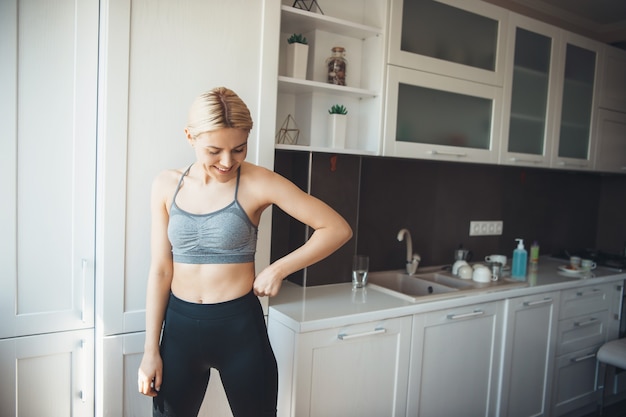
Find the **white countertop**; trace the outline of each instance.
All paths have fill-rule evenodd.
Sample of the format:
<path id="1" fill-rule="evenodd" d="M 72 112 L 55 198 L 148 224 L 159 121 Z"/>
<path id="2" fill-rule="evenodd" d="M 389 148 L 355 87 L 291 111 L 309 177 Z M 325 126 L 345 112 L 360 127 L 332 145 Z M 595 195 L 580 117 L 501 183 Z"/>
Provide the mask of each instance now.
<path id="1" fill-rule="evenodd" d="M 269 318 L 277 321 L 297 332 L 305 332 L 369 321 L 373 321 L 425 312 L 505 299 L 552 291 L 610 282 L 626 280 L 626 272 L 619 272 L 606 268 L 598 267 L 589 275 L 567 274 L 558 270 L 558 266 L 567 265 L 565 261 L 542 256 L 536 273 L 528 271 L 526 287 L 506 288 L 493 292 L 475 292 L 465 293 L 461 290 L 448 298 L 440 299 L 424 297 L 423 301 L 413 302 L 388 294 L 373 287 L 356 290 L 352 289 L 351 283 L 345 283 L 308 287 L 304 287 L 285 281 L 278 295 L 270 299 Z"/>

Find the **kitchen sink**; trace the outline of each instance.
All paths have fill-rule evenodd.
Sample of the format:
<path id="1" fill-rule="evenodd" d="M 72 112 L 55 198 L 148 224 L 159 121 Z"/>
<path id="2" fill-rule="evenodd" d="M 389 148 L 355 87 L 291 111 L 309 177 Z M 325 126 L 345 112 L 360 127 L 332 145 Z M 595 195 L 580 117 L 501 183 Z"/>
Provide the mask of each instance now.
<path id="1" fill-rule="evenodd" d="M 407 299 L 414 302 L 420 298 L 440 295 L 458 291 L 458 289 L 450 286 L 443 285 L 434 281 L 423 279 L 415 275 L 411 276 L 399 271 L 386 271 L 384 272 L 370 272 L 368 278 L 368 286 L 373 286 L 384 292 Z"/>
<path id="2" fill-rule="evenodd" d="M 403 270 L 381 271 L 368 273 L 368 284 L 380 291 L 414 302 L 436 299 L 459 297 L 470 293 L 499 291 L 519 287 L 527 286 L 527 282 L 514 280 L 507 278 L 502 278 L 495 282 L 483 283 L 462 279 L 440 269 L 440 268 L 423 271 L 419 271 L 414 275 L 409 275 Z"/>

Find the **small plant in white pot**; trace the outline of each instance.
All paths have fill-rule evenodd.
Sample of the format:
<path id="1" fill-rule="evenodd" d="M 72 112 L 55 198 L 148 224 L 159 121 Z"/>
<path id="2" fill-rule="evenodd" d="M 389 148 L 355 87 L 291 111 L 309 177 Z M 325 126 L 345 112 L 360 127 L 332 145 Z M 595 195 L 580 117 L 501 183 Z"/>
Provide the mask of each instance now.
<path id="1" fill-rule="evenodd" d="M 286 75 L 293 78 L 306 79 L 307 66 L 309 45 L 306 38 L 301 34 L 297 34 L 293 33 L 287 40 L 288 43 L 286 51 Z"/>
<path id="2" fill-rule="evenodd" d="M 348 112 L 344 105 L 334 104 L 328 111 L 330 115 L 329 126 L 329 133 L 331 145 L 334 148 L 345 148 L 346 131 L 347 123 L 347 114 Z"/>

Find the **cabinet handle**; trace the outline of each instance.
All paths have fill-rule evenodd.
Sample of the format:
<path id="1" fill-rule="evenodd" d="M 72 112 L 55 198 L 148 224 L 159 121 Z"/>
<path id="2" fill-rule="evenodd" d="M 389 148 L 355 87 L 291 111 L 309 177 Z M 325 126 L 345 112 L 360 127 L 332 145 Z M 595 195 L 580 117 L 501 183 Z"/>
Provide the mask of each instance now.
<path id="1" fill-rule="evenodd" d="M 86 300 L 86 290 L 87 268 L 87 262 L 86 258 L 81 260 L 82 283 L 82 289 L 81 312 L 81 319 L 83 323 L 87 320 L 85 318 Z"/>
<path id="2" fill-rule="evenodd" d="M 570 362 L 575 363 L 590 359 L 594 358 L 596 357 L 596 353 L 592 353 L 587 355 L 575 358 L 570 359 Z"/>
<path id="3" fill-rule="evenodd" d="M 574 327 L 582 327 L 587 326 L 593 324 L 599 320 L 596 318 L 590 318 L 589 320 L 580 322 L 574 322 Z"/>
<path id="4" fill-rule="evenodd" d="M 79 397 L 84 404 L 87 400 L 87 391 L 86 387 L 87 379 L 87 369 L 88 365 L 87 361 L 86 348 L 87 342 L 85 339 L 81 339 L 80 346 L 82 350 L 83 363 L 82 370 L 81 375 L 82 373 L 82 388 L 79 392 Z"/>
<path id="5" fill-rule="evenodd" d="M 581 297 L 587 296 L 591 296 L 596 295 L 596 293 L 600 291 L 599 289 L 595 288 L 594 287 L 591 291 L 587 292 L 582 291 L 578 291 L 576 294 L 576 296 Z"/>
<path id="6" fill-rule="evenodd" d="M 363 337 L 380 334 L 387 332 L 385 328 L 376 328 L 375 330 L 360 333 L 352 334 L 341 333 L 337 336 L 339 340 L 348 340 Z"/>
<path id="7" fill-rule="evenodd" d="M 543 160 L 528 159 L 513 157 L 509 159 L 511 160 L 510 161 L 515 163 L 517 162 L 526 163 L 539 164 L 543 163 Z"/>
<path id="8" fill-rule="evenodd" d="M 468 153 L 458 152 L 460 153 L 454 152 L 444 151 L 430 150 L 432 151 L 427 151 L 428 154 L 433 155 L 453 156 L 460 157 L 466 157 Z"/>
<path id="9" fill-rule="evenodd" d="M 579 163 L 581 164 L 576 163 L 572 163 L 561 161 L 557 163 L 559 164 L 557 165 L 568 167 L 585 168 L 589 167 L 587 163 Z"/>
<path id="10" fill-rule="evenodd" d="M 486 313 L 482 310 L 477 310 L 475 311 L 470 313 L 454 314 L 449 314 L 447 317 L 448 319 L 453 320 L 466 318 L 480 316 Z"/>
<path id="11" fill-rule="evenodd" d="M 546 298 L 542 300 L 528 301 L 526 301 L 522 304 L 525 306 L 534 306 L 539 305 L 548 304 L 552 303 L 552 298 Z"/>

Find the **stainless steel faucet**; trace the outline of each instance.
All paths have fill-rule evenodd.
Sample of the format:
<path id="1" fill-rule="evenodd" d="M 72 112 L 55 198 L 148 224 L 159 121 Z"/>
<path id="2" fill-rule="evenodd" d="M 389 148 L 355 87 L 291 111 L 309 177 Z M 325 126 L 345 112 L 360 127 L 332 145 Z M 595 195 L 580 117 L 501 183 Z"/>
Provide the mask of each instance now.
<path id="1" fill-rule="evenodd" d="M 404 228 L 398 232 L 397 239 L 399 241 L 403 241 L 406 235 L 406 270 L 408 275 L 414 275 L 418 267 L 421 257 L 417 254 L 413 252 L 411 235 L 408 229 Z"/>

